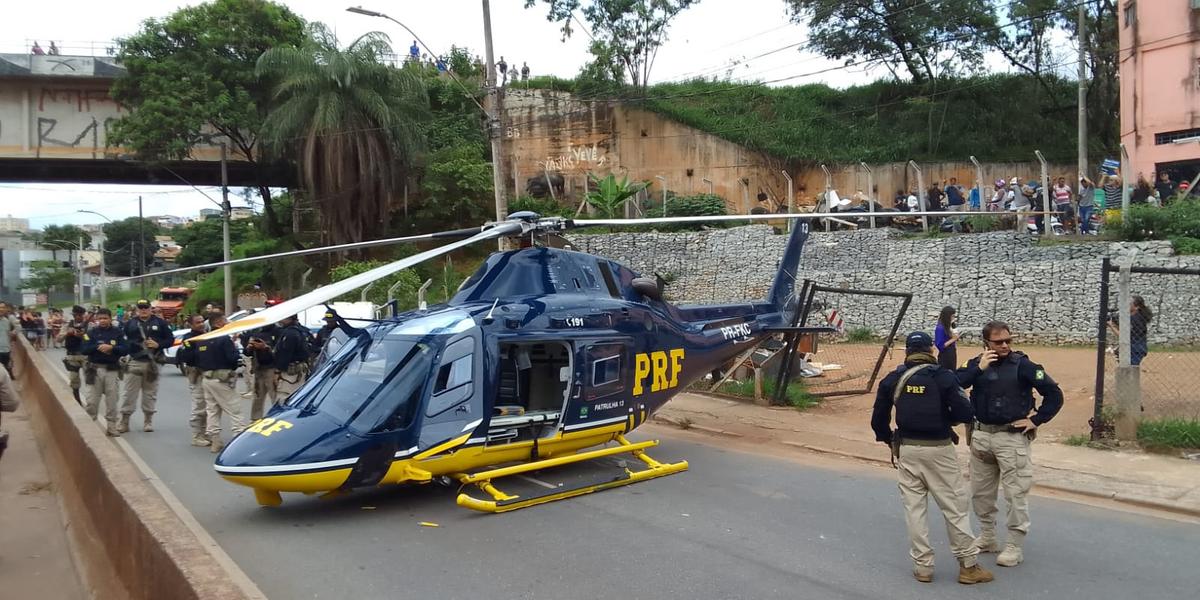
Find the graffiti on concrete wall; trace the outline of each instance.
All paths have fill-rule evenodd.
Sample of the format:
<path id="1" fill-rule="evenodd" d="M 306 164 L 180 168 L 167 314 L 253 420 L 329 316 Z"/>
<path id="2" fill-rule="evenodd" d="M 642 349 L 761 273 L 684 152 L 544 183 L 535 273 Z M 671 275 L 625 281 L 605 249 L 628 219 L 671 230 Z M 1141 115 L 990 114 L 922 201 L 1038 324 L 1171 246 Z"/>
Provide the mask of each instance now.
<path id="1" fill-rule="evenodd" d="M 37 156 L 41 156 L 43 149 L 48 147 L 80 149 L 90 153 L 92 158 L 96 158 L 108 148 L 107 139 L 112 123 L 119 117 L 123 110 L 120 104 L 113 100 L 106 88 L 62 88 L 42 87 L 39 92 L 35 115 Z"/>
<path id="2" fill-rule="evenodd" d="M 557 156 L 551 156 L 538 163 L 539 167 L 549 171 L 573 171 L 582 167 L 587 168 L 594 168 L 603 167 L 611 162 L 607 150 L 601 148 L 598 144 L 594 143 L 589 146 L 582 146 L 568 145 L 567 151 Z"/>

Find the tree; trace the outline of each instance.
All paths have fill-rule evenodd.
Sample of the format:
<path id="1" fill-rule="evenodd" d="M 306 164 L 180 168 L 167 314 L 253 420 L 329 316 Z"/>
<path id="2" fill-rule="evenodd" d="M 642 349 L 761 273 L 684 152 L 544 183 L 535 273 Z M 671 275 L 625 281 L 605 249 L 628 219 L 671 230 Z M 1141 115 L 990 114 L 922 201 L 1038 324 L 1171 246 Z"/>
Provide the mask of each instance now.
<path id="1" fill-rule="evenodd" d="M 258 146 L 270 83 L 257 80 L 255 62 L 269 48 L 300 46 L 304 39 L 304 21 L 282 5 L 263 0 L 218 0 L 179 10 L 164 19 L 148 19 L 137 34 L 119 41 L 118 56 L 127 72 L 113 82 L 112 94 L 115 100 L 130 110 L 114 123 L 109 134 L 110 143 L 128 145 L 142 160 L 179 160 L 188 158 L 196 147 L 227 139 L 234 157 L 260 166 Z M 269 187 L 260 182 L 258 186 L 269 225 L 275 223 Z"/>
<path id="2" fill-rule="evenodd" d="M 586 70 L 593 75 L 610 74 L 617 68 L 623 69 L 633 86 L 643 89 L 647 86 L 658 50 L 666 40 L 669 25 L 678 14 L 700 0 L 586 0 L 542 0 L 548 7 L 548 20 L 561 23 L 564 40 L 575 32 L 571 24 L 576 10 L 580 10 L 591 29 L 593 62 Z M 526 9 L 536 5 L 538 0 L 526 0 Z"/>
<path id="3" fill-rule="evenodd" d="M 49 225 L 44 227 L 38 244 L 49 249 L 76 249 L 82 240 L 82 247 L 86 249 L 91 245 L 92 239 L 91 235 L 75 225 Z"/>
<path id="4" fill-rule="evenodd" d="M 399 284 L 395 294 L 400 310 L 416 307 L 417 292 L 422 283 L 420 276 L 413 269 L 405 269 L 377 281 L 368 292 L 367 299 L 378 307 L 386 303 L 388 290 L 394 285 Z M 386 262 L 372 261 L 346 262 L 335 267 L 330 270 L 330 282 L 336 282 L 384 265 Z M 334 300 L 350 302 L 359 301 L 361 297 L 361 290 L 355 290 Z"/>
<path id="5" fill-rule="evenodd" d="M 340 50 L 336 37 L 322 24 L 313 24 L 309 29 L 311 39 L 301 48 L 281 47 L 268 50 L 259 60 L 257 73 L 278 82 L 272 89 L 272 108 L 263 127 L 268 148 L 277 154 L 292 153 L 297 159 L 303 185 L 319 207 L 328 243 L 357 242 L 377 236 L 387 222 L 393 199 L 420 145 L 420 124 L 428 118 L 428 99 L 417 67 L 397 69 L 381 64 L 378 57 L 392 52 L 385 34 L 370 32 Z"/>
<path id="6" fill-rule="evenodd" d="M 63 268 L 56 261 L 38 261 L 32 268 L 30 277 L 22 279 L 22 289 L 29 289 L 49 295 L 55 289 L 69 289 L 73 287 L 76 275 L 71 269 Z"/>
<path id="7" fill-rule="evenodd" d="M 1060 31 L 1056 26 L 1060 17 L 1059 5 L 1062 0 L 991 0 L 998 3 L 1008 16 L 1008 24 L 985 34 L 991 46 L 1000 52 L 1010 64 L 1032 76 L 1053 104 L 1054 110 L 1059 108 L 1050 80 L 1053 76 L 1055 58 L 1052 51 L 1051 39 L 1053 32 Z"/>
<path id="8" fill-rule="evenodd" d="M 1113 116 L 1118 114 L 1120 96 L 1119 73 L 1119 38 L 1115 0 L 1099 0 L 1085 5 L 1085 30 L 1082 36 L 1086 44 L 1086 61 L 1089 74 L 1087 97 L 1087 114 L 1089 138 L 1093 155 L 1115 155 L 1119 147 L 1119 121 Z M 1081 37 L 1077 26 L 1077 10 L 1065 10 L 1057 13 L 1062 26 L 1077 39 Z M 1064 5 L 1074 5 L 1070 0 L 1063 0 Z"/>
<path id="9" fill-rule="evenodd" d="M 103 230 L 106 237 L 105 248 L 109 253 L 106 259 L 106 268 L 122 277 L 148 272 L 148 266 L 152 264 L 154 255 L 158 248 L 155 238 L 159 233 L 159 226 L 151 220 L 141 219 L 143 227 L 139 228 L 139 217 L 130 217 L 120 221 L 115 221 L 104 225 Z M 138 254 L 142 257 L 139 265 Z"/>
<path id="10" fill-rule="evenodd" d="M 901 77 L 900 70 L 906 71 L 914 83 L 923 83 L 965 67 L 981 65 L 985 46 L 979 32 L 995 28 L 995 13 L 987 0 L 786 0 L 794 21 L 808 25 L 810 38 L 805 47 L 832 59 L 845 59 L 849 62 L 867 61 L 884 66 L 897 78 Z"/>
<path id="11" fill-rule="evenodd" d="M 586 194 L 586 201 L 597 210 L 602 218 L 623 218 L 625 202 L 649 186 L 649 182 L 629 182 L 628 176 L 618 180 L 615 175 L 611 174 L 602 179 L 592 175 L 591 177 L 593 189 Z"/>
<path id="12" fill-rule="evenodd" d="M 174 239 L 183 249 L 177 259 L 178 265 L 182 267 L 212 263 L 223 260 L 223 222 L 219 219 L 209 219 L 193 223 L 188 227 L 174 230 Z M 250 220 L 231 220 L 230 227 L 231 247 L 247 242 L 253 233 L 253 226 Z"/>

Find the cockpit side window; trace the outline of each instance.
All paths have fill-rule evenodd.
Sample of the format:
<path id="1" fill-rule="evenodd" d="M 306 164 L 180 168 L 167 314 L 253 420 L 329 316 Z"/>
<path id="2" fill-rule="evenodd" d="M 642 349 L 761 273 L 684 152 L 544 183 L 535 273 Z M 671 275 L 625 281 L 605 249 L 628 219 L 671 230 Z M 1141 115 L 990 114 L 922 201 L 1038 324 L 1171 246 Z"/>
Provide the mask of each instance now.
<path id="1" fill-rule="evenodd" d="M 443 354 L 435 375 L 433 391 L 426 412 L 427 417 L 433 417 L 468 400 L 474 392 L 473 380 L 475 367 L 474 340 L 469 337 L 449 344 Z"/>

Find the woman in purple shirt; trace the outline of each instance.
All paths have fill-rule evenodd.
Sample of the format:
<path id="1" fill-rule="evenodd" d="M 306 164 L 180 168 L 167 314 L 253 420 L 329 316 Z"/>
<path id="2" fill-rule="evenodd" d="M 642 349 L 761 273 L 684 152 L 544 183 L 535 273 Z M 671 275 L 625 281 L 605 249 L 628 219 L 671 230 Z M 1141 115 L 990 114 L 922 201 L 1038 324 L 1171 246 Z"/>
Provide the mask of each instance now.
<path id="1" fill-rule="evenodd" d="M 956 311 L 953 307 L 947 306 L 941 310 L 934 334 L 934 342 L 938 352 L 938 364 L 947 369 L 955 370 L 957 366 L 957 352 L 956 343 L 960 336 L 954 329 L 954 318 Z"/>

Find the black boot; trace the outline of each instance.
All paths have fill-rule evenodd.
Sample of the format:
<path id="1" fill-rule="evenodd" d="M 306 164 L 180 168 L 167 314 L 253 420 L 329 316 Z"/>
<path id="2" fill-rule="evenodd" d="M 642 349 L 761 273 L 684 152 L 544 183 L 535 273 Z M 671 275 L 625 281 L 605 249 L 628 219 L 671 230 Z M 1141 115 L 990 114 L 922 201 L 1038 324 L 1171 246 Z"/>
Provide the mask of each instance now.
<path id="1" fill-rule="evenodd" d="M 82 400 L 81 402 L 80 391 L 77 389 L 72 388 L 72 393 L 73 397 L 77 403 L 81 406 L 83 405 Z"/>

